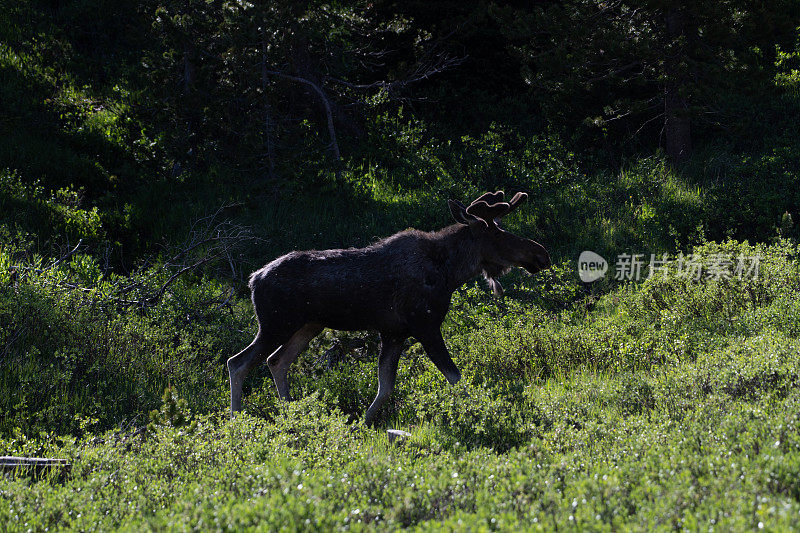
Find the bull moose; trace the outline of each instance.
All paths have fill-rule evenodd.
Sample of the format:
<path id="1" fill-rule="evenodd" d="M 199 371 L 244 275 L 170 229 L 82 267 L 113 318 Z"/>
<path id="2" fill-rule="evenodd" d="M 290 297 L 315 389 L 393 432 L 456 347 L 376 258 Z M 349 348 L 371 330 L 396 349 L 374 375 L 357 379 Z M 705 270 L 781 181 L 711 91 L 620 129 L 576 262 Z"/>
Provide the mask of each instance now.
<path id="1" fill-rule="evenodd" d="M 259 328 L 252 344 L 226 361 L 230 380 L 231 414 L 241 409 L 243 381 L 247 374 L 266 359 L 280 399 L 291 400 L 286 375 L 290 366 L 313 338 L 325 328 L 344 330 L 372 330 L 380 333 L 379 380 L 377 396 L 366 411 L 365 420 L 369 425 L 393 390 L 404 341 L 411 336 L 421 343 L 427 355 L 450 383 L 455 384 L 461 377 L 447 350 L 440 329 L 450 305 L 452 292 L 471 279 L 482 273 L 497 296 L 503 293 L 497 278 L 517 265 L 533 273 L 549 267 L 552 262 L 546 249 L 535 241 L 517 236 L 501 228 L 500 219 L 515 209 L 528 198 L 526 193 L 518 193 L 508 202 L 503 201 L 504 191 L 483 194 L 468 206 L 449 199 L 450 211 L 456 223 L 433 233 L 407 229 L 364 248 L 334 249 L 319 251 L 293 251 L 274 260 L 252 274 L 249 283 Z"/>

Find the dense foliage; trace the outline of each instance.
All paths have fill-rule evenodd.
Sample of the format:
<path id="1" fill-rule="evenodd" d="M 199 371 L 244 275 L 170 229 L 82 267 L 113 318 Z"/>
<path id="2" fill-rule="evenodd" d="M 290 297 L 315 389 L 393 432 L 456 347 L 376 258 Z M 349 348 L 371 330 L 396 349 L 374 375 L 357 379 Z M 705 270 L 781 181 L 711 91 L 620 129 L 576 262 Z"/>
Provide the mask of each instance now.
<path id="1" fill-rule="evenodd" d="M 362 526 L 473 529 L 797 529 L 800 525 L 800 343 L 800 262 L 795 221 L 800 200 L 800 18 L 797 2 L 562 1 L 558 2 L 233 2 L 218 0 L 24 0 L 0 5 L 0 455 L 63 456 L 74 463 L 69 476 L 5 473 L 0 479 L 0 524 L 18 530 L 357 529 Z M 245 414 L 228 421 L 226 359 L 250 342 L 256 326 L 244 279 L 252 269 L 288 250 L 362 245 L 409 226 L 430 230 L 450 223 L 445 200 L 499 189 L 528 191 L 532 201 L 506 220 L 509 229 L 544 243 L 555 266 L 533 276 L 507 275 L 505 299 L 494 300 L 477 281 L 456 292 L 442 333 L 464 378 L 450 388 L 417 344 L 408 343 L 395 392 L 373 429 L 360 420 L 376 391 L 375 334 L 325 331 L 289 372 L 297 403 L 279 404 L 266 367 L 256 370 L 245 384 Z M 664 274 L 636 281 L 579 282 L 576 256 L 588 248 L 611 260 L 621 253 L 669 254 Z M 695 253 L 708 273 L 715 258 L 760 257 L 758 276 L 687 276 L 676 256 Z M 410 439 L 390 445 L 383 428 L 408 429 Z"/>
<path id="2" fill-rule="evenodd" d="M 183 370 L 203 366 L 182 348 L 186 340 L 204 338 L 193 324 L 175 325 L 171 303 L 156 311 L 159 321 L 127 324 L 118 335 L 131 351 L 148 344 L 134 361 L 101 352 L 95 362 L 119 384 L 93 383 L 78 358 L 52 357 L 52 373 L 29 367 L 19 378 L 32 384 L 27 406 L 50 416 L 29 422 L 75 421 L 74 436 L 33 432 L 23 416 L 1 445 L 18 454 L 64 456 L 75 462 L 68 480 L 12 478 L 3 482 L 0 517 L 23 528 L 142 529 L 308 527 L 341 528 L 367 524 L 397 527 L 482 527 L 505 530 L 572 525 L 584 528 L 796 528 L 800 519 L 798 413 L 800 378 L 800 304 L 792 296 L 800 287 L 798 247 L 784 243 L 754 249 L 730 242 L 696 249 L 701 255 L 722 252 L 763 253 L 761 281 L 702 283 L 674 273 L 647 281 L 639 288 L 613 291 L 582 311 L 543 311 L 534 294 L 498 307 L 473 289 L 459 295 L 446 332 L 457 361 L 466 371 L 464 381 L 451 389 L 415 346 L 402 363 L 400 387 L 385 421 L 413 432 L 410 440 L 391 446 L 383 433 L 353 423 L 371 398 L 375 362 L 348 358 L 327 368 L 323 355 L 328 338 L 314 345 L 293 378 L 304 399 L 277 407 L 268 382 L 248 396 L 247 414 L 229 422 L 221 408 L 225 391 L 221 365 L 209 366 L 204 385 Z M 153 414 L 109 432 L 94 432 L 122 406 L 130 412 L 154 406 Z M 55 401 L 44 391 L 52 381 L 70 404 Z M 169 346 L 147 343 L 172 332 L 179 335 Z M 156 397 L 155 383 L 173 382 L 162 400 Z M 216 339 L 225 350 L 247 340 L 246 334 L 226 342 Z M 104 319 L 78 318 L 88 328 L 102 328 Z M 29 364 L 49 360 L 37 349 Z M 92 403 L 96 393 L 113 405 Z M 81 398 L 80 391 L 88 385 L 92 394 Z"/>

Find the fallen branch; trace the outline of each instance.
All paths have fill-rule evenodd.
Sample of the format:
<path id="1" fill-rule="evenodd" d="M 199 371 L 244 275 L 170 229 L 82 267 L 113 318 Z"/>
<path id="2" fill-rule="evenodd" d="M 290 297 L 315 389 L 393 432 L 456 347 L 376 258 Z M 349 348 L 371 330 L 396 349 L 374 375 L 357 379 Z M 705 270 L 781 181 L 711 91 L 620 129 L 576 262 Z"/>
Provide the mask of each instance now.
<path id="1" fill-rule="evenodd" d="M 195 221 L 192 225 L 187 239 L 177 252 L 172 252 L 168 260 L 148 272 L 146 266 L 130 276 L 130 282 L 123 286 L 99 283 L 91 288 L 68 281 L 67 274 L 42 278 L 43 283 L 93 296 L 102 296 L 101 300 L 125 307 L 154 307 L 169 289 L 182 275 L 196 270 L 203 265 L 222 258 L 233 269 L 233 250 L 244 241 L 256 239 L 248 229 L 226 221 L 215 223 L 216 217 L 229 206 L 222 206 L 214 213 Z M 56 267 L 65 261 L 79 249 L 81 241 L 72 250 L 51 264 L 41 268 L 25 265 L 14 265 L 15 271 L 42 274 L 54 271 Z M 154 286 L 165 275 L 166 279 Z"/>
<path id="2" fill-rule="evenodd" d="M 63 459 L 45 458 L 6 456 L 0 456 L 0 472 L 32 473 L 36 475 L 58 469 L 63 474 L 67 474 L 71 469 L 71 465 L 68 461 Z"/>

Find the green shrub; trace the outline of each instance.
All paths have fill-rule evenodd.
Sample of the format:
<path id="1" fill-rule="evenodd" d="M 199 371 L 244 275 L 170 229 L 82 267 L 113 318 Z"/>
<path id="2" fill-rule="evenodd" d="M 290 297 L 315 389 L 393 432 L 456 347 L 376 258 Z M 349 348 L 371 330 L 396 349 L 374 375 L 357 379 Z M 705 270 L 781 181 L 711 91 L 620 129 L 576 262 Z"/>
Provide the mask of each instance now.
<path id="1" fill-rule="evenodd" d="M 429 389 L 427 393 L 418 394 L 416 402 L 416 415 L 420 421 L 433 424 L 442 437 L 442 444 L 448 447 L 459 446 L 473 447 L 478 446 L 488 447 L 503 452 L 526 443 L 537 433 L 539 427 L 547 423 L 543 415 L 534 404 L 519 405 L 520 394 L 515 395 L 508 390 L 489 389 L 484 386 L 472 386 L 462 383 L 452 387 L 437 387 Z"/>
<path id="2" fill-rule="evenodd" d="M 83 203 L 83 191 L 69 187 L 57 189 L 47 196 L 44 189 L 38 182 L 30 183 L 24 181 L 16 171 L 0 170 L 0 224 L 15 231 L 29 232 L 37 235 L 43 240 L 64 239 L 73 243 L 80 239 L 84 239 L 88 242 L 97 242 L 105 236 L 98 207 L 87 209 L 81 207 Z"/>

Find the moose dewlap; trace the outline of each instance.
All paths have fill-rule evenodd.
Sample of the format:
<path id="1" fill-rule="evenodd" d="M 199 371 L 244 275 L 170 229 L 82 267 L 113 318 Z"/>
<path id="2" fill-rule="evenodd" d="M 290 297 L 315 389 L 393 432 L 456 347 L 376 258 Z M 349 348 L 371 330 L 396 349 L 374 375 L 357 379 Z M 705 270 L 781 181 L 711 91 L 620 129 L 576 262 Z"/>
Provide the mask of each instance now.
<path id="1" fill-rule="evenodd" d="M 497 278 L 516 265 L 534 273 L 552 265 L 547 250 L 535 241 L 517 236 L 502 229 L 499 221 L 528 198 L 526 194 L 518 193 L 508 202 L 503 201 L 504 191 L 484 194 L 467 206 L 452 200 L 448 201 L 451 214 L 457 223 L 435 232 L 405 230 L 365 248 L 338 249 L 315 251 L 294 251 L 276 259 L 250 275 L 250 287 L 259 329 L 251 344 L 227 361 L 230 381 L 232 414 L 241 409 L 243 380 L 250 371 L 266 359 L 280 398 L 290 400 L 287 369 L 313 338 L 325 328 L 345 330 L 372 330 L 380 332 L 379 386 L 377 395 L 364 416 L 369 424 L 393 390 L 403 343 L 410 336 L 420 342 L 428 356 L 452 385 L 461 377 L 447 350 L 440 329 L 449 307 L 452 293 L 470 279 L 483 273 L 496 295 L 503 294 Z"/>

